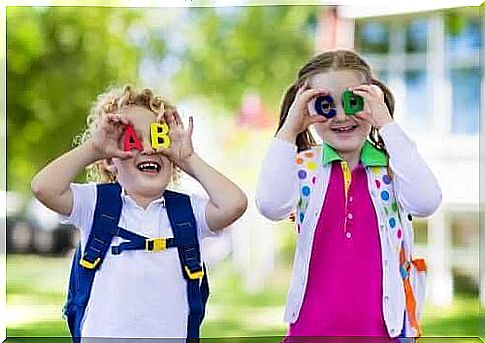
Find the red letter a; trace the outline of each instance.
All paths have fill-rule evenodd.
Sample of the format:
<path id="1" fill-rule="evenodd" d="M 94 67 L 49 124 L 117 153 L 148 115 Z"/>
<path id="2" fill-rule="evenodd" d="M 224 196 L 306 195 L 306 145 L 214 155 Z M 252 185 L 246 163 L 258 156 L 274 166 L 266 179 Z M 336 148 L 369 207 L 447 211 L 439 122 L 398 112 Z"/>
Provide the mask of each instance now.
<path id="1" fill-rule="evenodd" d="M 137 149 L 141 151 L 143 151 L 143 147 L 142 143 L 136 135 L 136 134 L 132 125 L 128 125 L 125 129 L 124 146 L 124 151 L 131 151 L 131 149 Z"/>

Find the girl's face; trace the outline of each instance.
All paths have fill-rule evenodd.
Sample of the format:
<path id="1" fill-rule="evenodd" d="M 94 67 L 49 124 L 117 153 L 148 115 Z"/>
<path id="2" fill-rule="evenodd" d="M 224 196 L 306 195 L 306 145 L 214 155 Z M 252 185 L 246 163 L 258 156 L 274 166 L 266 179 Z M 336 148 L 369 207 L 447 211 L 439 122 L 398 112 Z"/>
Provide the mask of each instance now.
<path id="1" fill-rule="evenodd" d="M 173 168 L 172 162 L 165 156 L 158 154 L 154 154 L 151 147 L 150 128 L 150 124 L 156 121 L 156 115 L 148 109 L 137 106 L 130 106 L 121 108 L 121 115 L 129 120 L 132 124 L 137 137 L 143 142 L 144 152 L 134 149 L 130 150 L 134 153 L 133 157 L 124 160 L 117 158 L 113 158 L 113 165 L 115 169 L 116 179 L 125 189 L 128 194 L 133 197 L 140 196 L 147 198 L 155 198 L 161 195 L 171 179 Z"/>
<path id="2" fill-rule="evenodd" d="M 322 89 L 330 92 L 330 96 L 333 97 L 336 108 L 336 115 L 332 118 L 324 122 L 314 124 L 314 127 L 319 136 L 328 144 L 332 146 L 336 151 L 342 154 L 348 154 L 359 153 L 366 140 L 371 128 L 370 124 L 362 120 L 356 121 L 353 115 L 346 115 L 343 108 L 342 101 L 342 93 L 349 87 L 355 86 L 367 83 L 367 80 L 362 72 L 354 70 L 337 70 L 335 71 L 329 71 L 317 74 L 309 79 L 309 86 L 312 88 Z"/>

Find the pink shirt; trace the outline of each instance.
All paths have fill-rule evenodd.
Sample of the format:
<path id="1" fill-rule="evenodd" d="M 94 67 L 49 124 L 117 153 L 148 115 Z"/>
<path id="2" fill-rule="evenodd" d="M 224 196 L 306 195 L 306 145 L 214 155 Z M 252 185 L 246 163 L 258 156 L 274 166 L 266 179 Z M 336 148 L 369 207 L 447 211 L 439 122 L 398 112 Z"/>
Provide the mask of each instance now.
<path id="1" fill-rule="evenodd" d="M 379 234 L 376 214 L 368 191 L 367 178 L 364 167 L 360 163 L 351 173 L 351 181 L 346 199 L 345 195 L 344 178 L 340 162 L 333 162 L 327 192 L 315 233 L 305 296 L 298 320 L 290 326 L 288 336 L 284 342 L 296 342 L 290 337 L 301 336 L 379 336 L 384 338 L 379 341 L 388 341 L 383 337 L 388 337 L 382 313 L 382 272 Z"/>

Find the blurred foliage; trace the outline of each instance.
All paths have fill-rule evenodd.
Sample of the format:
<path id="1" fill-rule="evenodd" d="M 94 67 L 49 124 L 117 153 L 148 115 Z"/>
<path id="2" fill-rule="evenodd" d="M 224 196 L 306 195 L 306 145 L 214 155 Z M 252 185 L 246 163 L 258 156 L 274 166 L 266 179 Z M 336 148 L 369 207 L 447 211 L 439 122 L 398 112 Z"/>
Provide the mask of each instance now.
<path id="1" fill-rule="evenodd" d="M 215 108 L 224 106 L 224 113 L 235 112 L 240 107 L 242 95 L 249 89 L 258 91 L 271 111 L 276 114 L 284 90 L 294 81 L 298 68 L 313 54 L 313 40 L 319 6 L 258 6 L 222 8 L 191 8 L 184 19 L 186 30 L 176 51 L 171 51 L 164 42 L 168 37 L 177 40 L 175 32 L 178 22 L 167 28 L 160 19 L 166 11 L 126 8 L 92 7 L 7 7 L 7 133 L 8 147 L 7 188 L 25 193 L 29 193 L 29 183 L 34 174 L 49 161 L 70 148 L 73 137 L 80 134 L 85 125 L 85 118 L 93 101 L 110 85 L 120 85 L 126 82 L 137 83 L 144 63 L 148 61 L 154 65 L 161 65 L 166 56 L 179 61 L 173 65 L 175 87 L 181 98 L 205 97 Z"/>
<path id="2" fill-rule="evenodd" d="M 294 222 L 289 220 L 285 220 L 281 225 L 282 226 L 280 231 L 279 238 L 277 245 L 279 253 L 278 263 L 285 265 L 292 265 L 294 258 L 296 247 L 297 235 L 297 231 Z"/>
<path id="3" fill-rule="evenodd" d="M 23 192 L 28 192 L 31 177 L 49 160 L 70 148 L 73 137 L 79 134 L 85 125 L 85 119 L 92 103 L 109 85 L 117 85 L 126 82 L 136 82 L 138 73 L 138 63 L 141 53 L 134 43 L 130 42 L 127 38 L 134 26 L 142 24 L 141 12 L 130 9 L 99 7 L 7 7 L 7 14 L 7 138 L 8 142 L 7 151 L 8 161 L 7 188 Z"/>
<path id="4" fill-rule="evenodd" d="M 314 51 L 314 34 L 318 12 L 321 7 L 309 6 L 253 6 L 255 7 L 211 8 L 199 8 L 190 10 L 190 41 L 182 57 L 183 63 L 177 77 L 177 92 L 189 95 L 202 95 L 209 98 L 216 106 L 220 106 L 230 111 L 235 111 L 240 107 L 242 95 L 249 89 L 259 92 L 268 108 L 273 112 L 277 112 L 283 92 L 296 78 L 297 70 L 310 58 Z"/>
<path id="5" fill-rule="evenodd" d="M 480 22 L 480 12 L 483 17 L 483 7 L 484 3 L 479 7 L 466 7 L 449 9 L 442 12 L 445 22 L 445 27 L 448 34 L 452 36 L 458 36 L 464 31 L 471 20 L 476 22 Z"/>
<path id="6" fill-rule="evenodd" d="M 276 116 L 278 112 L 283 93 L 296 78 L 297 70 L 314 54 L 314 39 L 318 16 L 326 9 L 322 6 L 242 6 L 244 7 L 194 8 L 183 10 L 184 14 L 174 9 L 169 10 L 102 7 L 7 7 L 7 132 L 8 146 L 7 187 L 25 193 L 29 192 L 29 180 L 49 160 L 70 148 L 73 137 L 79 134 L 85 125 L 85 118 L 93 100 L 111 84 L 136 83 L 142 77 L 153 74 L 154 80 L 162 80 L 162 74 L 173 76 L 173 85 L 178 101 L 205 97 L 214 113 L 238 113 L 244 93 L 254 90 L 260 94 L 267 109 Z M 461 14 L 477 12 L 476 8 L 445 11 L 445 17 L 452 32 L 459 32 L 466 21 Z M 147 60 L 150 68 L 141 68 Z"/>

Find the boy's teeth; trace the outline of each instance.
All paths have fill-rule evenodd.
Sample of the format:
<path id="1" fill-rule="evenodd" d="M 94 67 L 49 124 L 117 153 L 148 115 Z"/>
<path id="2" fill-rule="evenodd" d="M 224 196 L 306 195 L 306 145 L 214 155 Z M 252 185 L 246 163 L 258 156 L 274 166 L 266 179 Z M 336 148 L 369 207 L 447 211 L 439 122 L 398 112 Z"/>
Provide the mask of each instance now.
<path id="1" fill-rule="evenodd" d="M 140 163 L 138 166 L 138 168 L 140 171 L 151 170 L 159 171 L 160 167 L 157 163 L 151 162 L 143 162 L 145 163 Z"/>

